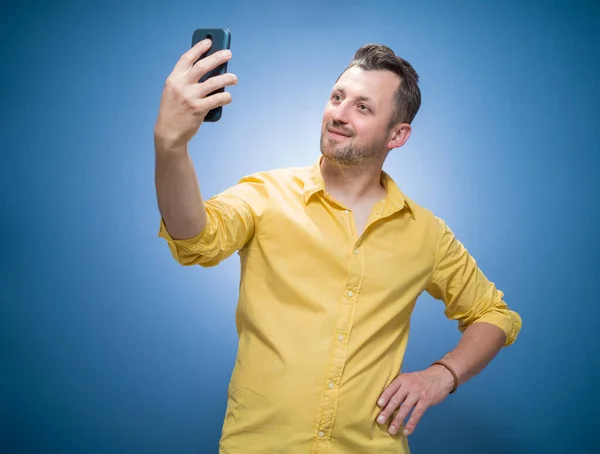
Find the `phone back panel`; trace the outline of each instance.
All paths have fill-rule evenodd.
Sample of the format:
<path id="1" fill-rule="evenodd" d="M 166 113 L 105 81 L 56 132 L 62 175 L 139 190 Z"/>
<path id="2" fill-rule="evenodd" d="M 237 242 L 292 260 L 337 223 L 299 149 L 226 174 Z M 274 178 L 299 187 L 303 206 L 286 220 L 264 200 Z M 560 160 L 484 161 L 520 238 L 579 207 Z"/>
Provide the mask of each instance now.
<path id="1" fill-rule="evenodd" d="M 194 31 L 192 39 L 192 47 L 200 41 L 206 38 L 210 38 L 212 42 L 211 48 L 199 58 L 199 60 L 204 58 L 224 49 L 230 49 L 231 39 L 231 32 L 227 29 L 198 29 Z M 228 62 L 225 62 L 207 73 L 200 78 L 199 82 L 203 82 L 209 78 L 226 73 L 228 66 Z M 205 118 L 205 122 L 216 122 L 221 118 L 223 106 L 221 106 L 210 111 Z M 207 95 L 209 96 L 217 93 L 224 92 L 224 88 L 221 88 Z"/>

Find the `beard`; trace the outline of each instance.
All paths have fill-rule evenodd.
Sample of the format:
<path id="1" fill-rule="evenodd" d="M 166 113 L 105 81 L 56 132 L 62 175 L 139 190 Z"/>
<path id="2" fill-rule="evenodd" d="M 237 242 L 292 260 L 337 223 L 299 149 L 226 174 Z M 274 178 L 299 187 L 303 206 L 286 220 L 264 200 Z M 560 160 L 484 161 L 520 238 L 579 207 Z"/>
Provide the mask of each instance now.
<path id="1" fill-rule="evenodd" d="M 344 167 L 363 167 L 365 164 L 373 162 L 373 158 L 379 158 L 386 153 L 385 145 L 387 142 L 387 138 L 384 134 L 374 142 L 367 145 L 359 145 L 352 143 L 352 135 L 346 140 L 350 143 L 340 143 L 333 139 L 327 137 L 327 127 L 346 133 L 350 132 L 346 129 L 334 122 L 324 126 L 321 134 L 320 145 L 321 153 L 330 161 Z"/>

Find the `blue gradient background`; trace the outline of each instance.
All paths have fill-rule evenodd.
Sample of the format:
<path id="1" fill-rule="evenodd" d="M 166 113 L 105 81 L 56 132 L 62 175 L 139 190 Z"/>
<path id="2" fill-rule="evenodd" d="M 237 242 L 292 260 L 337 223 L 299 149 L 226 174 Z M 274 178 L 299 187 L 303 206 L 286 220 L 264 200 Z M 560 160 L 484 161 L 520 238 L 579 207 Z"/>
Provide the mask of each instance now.
<path id="1" fill-rule="evenodd" d="M 165 243 L 157 237 L 159 219 L 154 190 L 153 128 L 163 83 L 181 53 L 188 49 L 195 27 L 230 27 L 234 57 L 229 67 L 240 79 L 220 123 L 204 125 L 190 146 L 205 197 L 227 188 L 248 172 L 311 163 L 317 158 L 321 113 L 333 82 L 356 49 L 367 41 L 385 43 L 414 64 L 421 77 L 423 103 L 408 144 L 391 155 L 385 167 L 408 195 L 446 220 L 524 320 L 518 343 L 503 351 L 487 369 L 441 405 L 429 409 L 410 441 L 413 453 L 596 453 L 599 369 L 598 226 L 599 222 L 600 14 L 591 2 L 369 2 L 173 2 L 104 2 L 93 6 L 83 2 L 21 2 L 19 6 L 1 6 L 0 27 L 2 52 L 0 133 L 2 214 L 0 252 L 0 453 L 216 453 L 237 344 L 234 321 L 239 269 L 235 255 L 215 269 L 183 268 L 174 262 Z M 405 370 L 422 369 L 454 346 L 460 337 L 455 325 L 444 318 L 441 304 L 424 294 L 416 308 Z"/>

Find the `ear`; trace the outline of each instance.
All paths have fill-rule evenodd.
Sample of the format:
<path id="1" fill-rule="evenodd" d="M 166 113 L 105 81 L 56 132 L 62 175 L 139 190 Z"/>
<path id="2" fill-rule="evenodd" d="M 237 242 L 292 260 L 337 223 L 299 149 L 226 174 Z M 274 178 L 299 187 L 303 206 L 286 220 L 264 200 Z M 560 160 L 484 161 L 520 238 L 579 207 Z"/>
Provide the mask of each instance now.
<path id="1" fill-rule="evenodd" d="M 401 147 L 407 141 L 410 136 L 412 129 L 409 123 L 401 123 L 396 125 L 391 129 L 390 134 L 390 138 L 388 144 L 388 148 L 392 149 Z"/>

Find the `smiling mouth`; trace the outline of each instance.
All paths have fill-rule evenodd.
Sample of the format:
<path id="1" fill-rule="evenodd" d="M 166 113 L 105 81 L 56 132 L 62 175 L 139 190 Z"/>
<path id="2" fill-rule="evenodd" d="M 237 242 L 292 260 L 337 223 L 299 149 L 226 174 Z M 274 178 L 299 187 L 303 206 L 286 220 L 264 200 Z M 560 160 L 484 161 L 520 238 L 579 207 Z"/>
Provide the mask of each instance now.
<path id="1" fill-rule="evenodd" d="M 343 137 L 350 137 L 350 136 L 341 132 L 340 132 L 333 130 L 328 129 L 328 131 L 331 135 Z"/>

